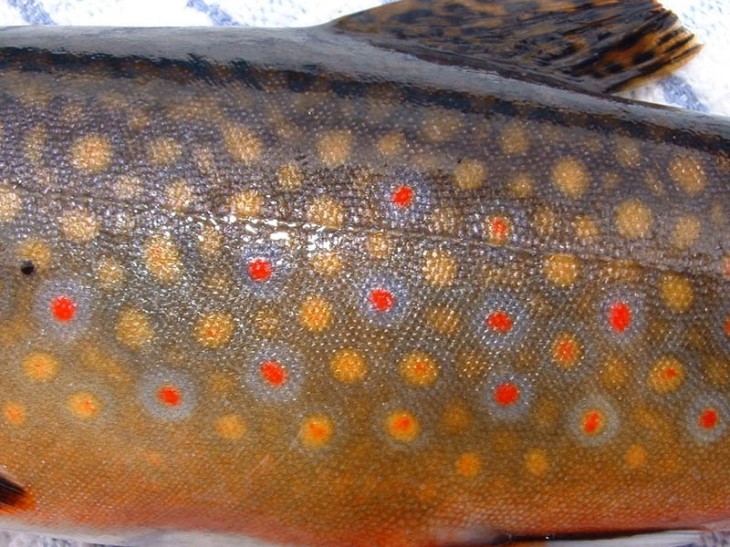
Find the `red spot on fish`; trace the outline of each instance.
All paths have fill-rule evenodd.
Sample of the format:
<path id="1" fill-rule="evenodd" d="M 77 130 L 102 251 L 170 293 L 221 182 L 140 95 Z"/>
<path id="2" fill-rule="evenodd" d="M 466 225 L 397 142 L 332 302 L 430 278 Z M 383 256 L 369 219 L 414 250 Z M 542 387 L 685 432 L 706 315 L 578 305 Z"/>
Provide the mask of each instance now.
<path id="1" fill-rule="evenodd" d="M 519 387 L 510 381 L 497 386 L 493 395 L 494 401 L 501 406 L 509 406 L 518 402 L 521 394 Z"/>
<path id="2" fill-rule="evenodd" d="M 493 331 L 500 334 L 507 334 L 512 328 L 514 324 L 514 321 L 510 315 L 504 311 L 500 310 L 496 310 L 488 315 L 485 322 L 488 327 Z"/>
<path id="3" fill-rule="evenodd" d="M 58 321 L 65 322 L 71 321 L 75 316 L 77 310 L 77 306 L 74 300 L 64 294 L 55 298 L 51 302 L 50 309 L 52 314 Z"/>
<path id="4" fill-rule="evenodd" d="M 287 377 L 287 372 L 283 366 L 278 362 L 273 360 L 263 362 L 260 366 L 260 374 L 263 380 L 273 387 L 278 388 L 285 384 Z"/>
<path id="5" fill-rule="evenodd" d="M 263 282 L 267 281 L 272 277 L 273 271 L 273 266 L 269 260 L 264 258 L 255 258 L 248 263 L 248 274 L 251 280 L 257 282 Z"/>
<path id="6" fill-rule="evenodd" d="M 499 244 L 505 244 L 509 238 L 511 230 L 511 222 L 506 218 L 501 216 L 497 216 L 492 218 L 488 226 L 489 238 L 492 243 Z"/>
<path id="7" fill-rule="evenodd" d="M 713 408 L 706 408 L 701 411 L 698 421 L 698 425 L 702 428 L 706 430 L 714 429 L 718 425 L 719 421 L 719 415 L 717 411 Z"/>
<path id="8" fill-rule="evenodd" d="M 631 324 L 632 318 L 632 311 L 630 307 L 627 303 L 619 301 L 612 303 L 609 309 L 608 319 L 611 327 L 616 333 L 622 333 L 628 329 Z"/>
<path id="9" fill-rule="evenodd" d="M 178 388 L 171 385 L 167 385 L 160 388 L 157 392 L 157 397 L 159 401 L 165 405 L 170 406 L 179 406 L 182 400 L 182 396 Z"/>
<path id="10" fill-rule="evenodd" d="M 726 336 L 730 336 L 730 317 L 729 317 L 725 320 L 724 331 Z"/>
<path id="11" fill-rule="evenodd" d="M 588 435 L 595 435 L 601 432 L 604 427 L 604 415 L 598 410 L 590 410 L 583 415 L 581 426 L 584 433 Z"/>
<path id="12" fill-rule="evenodd" d="M 412 187 L 404 185 L 398 187 L 392 192 L 391 197 L 391 202 L 396 206 L 403 209 L 408 208 L 412 203 L 415 197 L 415 193 Z"/>
<path id="13" fill-rule="evenodd" d="M 389 291 L 383 288 L 372 289 L 369 295 L 369 299 L 372 306 L 377 312 L 388 312 L 393 308 L 396 302 L 395 296 Z"/>

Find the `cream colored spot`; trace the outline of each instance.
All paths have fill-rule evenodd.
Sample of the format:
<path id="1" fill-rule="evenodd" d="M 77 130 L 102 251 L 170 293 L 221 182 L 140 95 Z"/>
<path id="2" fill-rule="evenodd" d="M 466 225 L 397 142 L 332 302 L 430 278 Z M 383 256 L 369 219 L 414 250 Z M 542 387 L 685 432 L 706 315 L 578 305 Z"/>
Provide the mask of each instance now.
<path id="1" fill-rule="evenodd" d="M 138 349 L 151 342 L 154 336 L 154 331 L 146 314 L 141 310 L 137 308 L 125 308 L 118 315 L 115 329 L 116 331 L 116 337 L 119 342 L 133 349 Z"/>
<path id="2" fill-rule="evenodd" d="M 454 234 L 459 230 L 460 224 L 460 219 L 459 214 L 453 207 L 443 207 L 434 210 L 429 217 L 429 227 L 433 232 L 441 234 Z"/>
<path id="3" fill-rule="evenodd" d="M 529 197 L 533 194 L 534 185 L 530 176 L 526 174 L 519 174 L 510 179 L 508 186 L 511 193 L 515 198 L 522 199 Z"/>
<path id="4" fill-rule="evenodd" d="M 558 216 L 552 209 L 546 206 L 540 206 L 535 212 L 533 218 L 533 230 L 541 237 L 546 238 L 550 238 L 554 237 L 556 232 L 559 221 Z"/>
<path id="5" fill-rule="evenodd" d="M 458 311 L 447 305 L 438 305 L 429 309 L 427 313 L 428 322 L 431 327 L 438 332 L 445 335 L 453 335 L 457 332 L 461 325 L 461 320 Z"/>
<path id="6" fill-rule="evenodd" d="M 398 132 L 390 133 L 380 138 L 377 143 L 377 149 L 380 154 L 384 156 L 395 156 L 401 154 L 405 146 L 405 139 L 402 133 Z"/>
<path id="7" fill-rule="evenodd" d="M 590 175 L 583 163 L 574 158 L 569 157 L 560 160 L 555 164 L 552 170 L 552 180 L 557 189 L 561 191 L 564 195 L 573 199 L 577 199 L 583 196 L 589 186 L 590 180 Z"/>
<path id="8" fill-rule="evenodd" d="M 648 385 L 656 392 L 662 394 L 670 393 L 676 391 L 682 384 L 684 380 L 684 366 L 679 360 L 673 357 L 666 356 L 659 359 L 652 365 L 647 378 Z"/>
<path id="9" fill-rule="evenodd" d="M 455 463 L 455 468 L 458 475 L 469 478 L 478 475 L 482 468 L 483 464 L 481 455 L 475 452 L 466 452 L 459 456 Z"/>
<path id="10" fill-rule="evenodd" d="M 633 139 L 625 137 L 620 137 L 616 143 L 616 158 L 621 165 L 625 167 L 638 167 L 641 160 L 641 152 L 638 143 Z"/>
<path id="11" fill-rule="evenodd" d="M 422 270 L 424 276 L 426 280 L 432 287 L 439 288 L 444 288 L 452 285 L 458 273 L 458 264 L 448 251 L 440 250 L 432 250 L 427 253 Z"/>
<path id="12" fill-rule="evenodd" d="M 25 405 L 14 401 L 9 401 L 3 406 L 2 413 L 4 421 L 8 424 L 14 426 L 22 425 L 27 419 L 27 411 Z"/>
<path id="13" fill-rule="evenodd" d="M 26 376 L 32 380 L 40 382 L 45 382 L 51 380 L 57 375 L 59 367 L 58 361 L 51 353 L 38 351 L 28 354 L 23 360 L 23 369 Z"/>
<path id="14" fill-rule="evenodd" d="M 267 337 L 273 337 L 277 335 L 282 323 L 280 315 L 274 310 L 269 307 L 265 307 L 256 311 L 253 315 L 252 324 L 260 335 Z"/>
<path id="15" fill-rule="evenodd" d="M 235 319 L 229 314 L 224 312 L 209 312 L 197 320 L 195 327 L 195 336 L 197 341 L 202 345 L 209 348 L 218 348 L 227 345 L 232 338 L 236 327 Z"/>
<path id="16" fill-rule="evenodd" d="M 180 277 L 182 272 L 182 268 L 179 251 L 177 247 L 169 236 L 165 234 L 155 234 L 148 239 L 144 247 L 144 258 L 146 266 L 151 275 L 158 281 L 164 283 L 171 283 L 177 281 Z"/>
<path id="17" fill-rule="evenodd" d="M 122 176 L 116 180 L 113 186 L 113 190 L 117 198 L 124 201 L 129 201 L 137 199 L 141 195 L 143 187 L 143 183 L 140 178 L 129 176 Z"/>
<path id="18" fill-rule="evenodd" d="M 371 258 L 382 260 L 389 258 L 394 250 L 394 244 L 392 239 L 386 232 L 376 232 L 368 235 L 366 242 L 366 249 Z"/>
<path id="19" fill-rule="evenodd" d="M 523 154 L 529 147 L 529 138 L 527 130 L 522 122 L 514 122 L 506 125 L 500 134 L 500 146 L 503 152 L 508 155 L 512 155 Z"/>
<path id="20" fill-rule="evenodd" d="M 322 448 L 328 445 L 331 441 L 334 434 L 334 423 L 330 417 L 322 414 L 315 414 L 302 421 L 299 432 L 299 438 L 303 445 L 308 448 L 314 450 Z"/>
<path id="21" fill-rule="evenodd" d="M 439 373 L 439 366 L 436 360 L 432 356 L 425 352 L 421 351 L 415 351 L 404 356 L 399 363 L 399 372 L 409 385 L 420 387 L 427 387 L 433 385 L 437 380 Z"/>
<path id="22" fill-rule="evenodd" d="M 80 138 L 73 143 L 70 152 L 70 162 L 75 168 L 92 173 L 96 173 L 102 171 L 108 167 L 111 161 L 112 155 L 112 149 L 110 141 L 106 136 L 96 134 L 92 134 Z"/>
<path id="23" fill-rule="evenodd" d="M 5 223 L 13 221 L 20 210 L 22 206 L 22 200 L 15 192 L 7 188 L 0 187 L 0 222 L 5 222 Z"/>
<path id="24" fill-rule="evenodd" d="M 220 437 L 227 440 L 239 440 L 246 434 L 246 424 L 242 417 L 235 413 L 231 413 L 220 416 L 215 420 L 214 427 L 216 434 Z"/>
<path id="25" fill-rule="evenodd" d="M 258 190 L 245 190 L 237 193 L 232 197 L 230 203 L 231 213 L 238 218 L 254 218 L 260 216 L 264 205 L 264 198 Z"/>
<path id="26" fill-rule="evenodd" d="M 353 143 L 353 138 L 349 131 L 343 130 L 339 131 L 330 131 L 321 136 L 318 140 L 316 145 L 318 157 L 326 166 L 331 168 L 339 166 L 343 164 L 349 159 Z"/>
<path id="27" fill-rule="evenodd" d="M 671 160 L 669 167 L 669 175 L 685 192 L 691 196 L 695 195 L 702 191 L 706 186 L 707 182 L 706 176 L 702 166 L 698 160 L 694 157 L 686 155 L 678 155 Z"/>
<path id="28" fill-rule="evenodd" d="M 102 404 L 99 398 L 93 393 L 86 391 L 82 391 L 72 394 L 67 401 L 67 408 L 74 416 L 84 421 L 88 421 L 98 417 L 102 410 Z"/>
<path id="29" fill-rule="evenodd" d="M 463 432 L 468 427 L 471 422 L 471 417 L 468 411 L 463 404 L 458 402 L 456 403 L 451 403 L 447 405 L 440 419 L 440 424 L 445 433 L 454 434 Z"/>
<path id="30" fill-rule="evenodd" d="M 47 136 L 45 127 L 41 126 L 35 126 L 28 131 L 24 141 L 24 148 L 27 159 L 32 164 L 37 165 L 41 165 L 44 159 Z"/>
<path id="31" fill-rule="evenodd" d="M 699 237 L 701 229 L 701 222 L 696 216 L 683 216 L 678 218 L 673 230 L 672 241 L 675 246 L 681 249 L 687 249 L 695 243 Z"/>
<path id="32" fill-rule="evenodd" d="M 546 257 L 543 267 L 543 271 L 547 279 L 555 285 L 562 287 L 568 287 L 574 284 L 580 272 L 580 264 L 578 260 L 575 256 L 566 254 L 555 254 Z"/>
<path id="33" fill-rule="evenodd" d="M 259 138 L 247 127 L 240 125 L 234 125 L 226 128 L 223 132 L 223 138 L 226 149 L 233 159 L 245 164 L 249 164 L 259 159 L 262 151 L 262 144 Z"/>
<path id="34" fill-rule="evenodd" d="M 95 267 L 96 276 L 99 283 L 104 289 L 113 289 L 118 287 L 123 282 L 125 275 L 124 269 L 118 260 L 112 257 L 102 257 Z"/>
<path id="35" fill-rule="evenodd" d="M 642 445 L 634 444 L 625 452 L 624 460 L 628 468 L 633 469 L 637 469 L 645 465 L 648 455 L 646 449 Z"/>
<path id="36" fill-rule="evenodd" d="M 335 251 L 319 251 L 312 256 L 311 260 L 312 268 L 320 275 L 327 277 L 333 277 L 342 273 L 344 266 L 343 260 L 340 254 Z"/>
<path id="37" fill-rule="evenodd" d="M 666 273 L 661 278 L 659 282 L 659 293 L 665 305 L 671 310 L 678 313 L 682 313 L 688 311 L 692 306 L 694 299 L 694 295 L 691 282 L 686 278 L 677 274 L 671 273 Z"/>
<path id="38" fill-rule="evenodd" d="M 463 190 L 475 190 L 481 187 L 485 180 L 487 172 L 485 165 L 480 161 L 473 159 L 465 159 L 458 163 L 454 170 L 454 177 L 456 186 Z"/>
<path id="39" fill-rule="evenodd" d="M 650 208 L 641 201 L 634 198 L 630 198 L 619 205 L 615 211 L 615 221 L 617 229 L 620 235 L 628 239 L 636 239 L 649 237 L 654 217 Z"/>
<path id="40" fill-rule="evenodd" d="M 367 374 L 367 361 L 362 353 L 352 348 L 346 348 L 337 351 L 334 355 L 331 361 L 330 366 L 333 376 L 339 381 L 348 384 L 358 383 L 363 380 Z"/>
<path id="41" fill-rule="evenodd" d="M 301 186 L 304 177 L 302 172 L 298 165 L 292 162 L 281 166 L 278 170 L 277 173 L 279 184 L 285 191 L 292 191 L 297 189 Z"/>
<path id="42" fill-rule="evenodd" d="M 531 449 L 525 454 L 524 461 L 527 471 L 533 475 L 539 477 L 545 476 L 549 470 L 549 463 L 547 454 L 544 450 L 538 449 Z"/>
<path id="43" fill-rule="evenodd" d="M 308 296 L 301 305 L 299 315 L 300 322 L 305 329 L 314 332 L 321 332 L 327 329 L 330 325 L 333 319 L 333 312 L 331 304 L 325 298 L 318 296 Z"/>
<path id="44" fill-rule="evenodd" d="M 180 213 L 186 211 L 192 203 L 194 198 L 192 187 L 187 182 L 180 180 L 171 184 L 165 191 L 166 201 L 166 206 L 173 211 Z"/>
<path id="45" fill-rule="evenodd" d="M 202 228 L 198 238 L 199 243 L 198 244 L 200 251 L 207 256 L 211 257 L 220 253 L 223 246 L 223 236 L 216 226 L 207 225 Z"/>
<path id="46" fill-rule="evenodd" d="M 165 166 L 173 164 L 181 159 L 182 153 L 182 148 L 179 142 L 172 138 L 166 137 L 162 137 L 156 139 L 149 143 L 148 148 L 148 158 L 151 163 L 160 166 Z"/>
<path id="47" fill-rule="evenodd" d="M 30 239 L 19 242 L 18 251 L 18 255 L 21 260 L 26 260 L 32 262 L 35 267 L 39 270 L 44 270 L 50 266 L 52 258 L 52 253 L 50 248 L 46 242 L 40 240 Z"/>
<path id="48" fill-rule="evenodd" d="M 341 227 L 345 219 L 345 208 L 340 202 L 328 196 L 319 196 L 310 202 L 307 209 L 307 217 L 309 222 L 331 228 L 337 228 Z"/>
<path id="49" fill-rule="evenodd" d="M 422 122 L 422 128 L 423 136 L 427 141 L 434 142 L 443 142 L 452 138 L 461 127 L 461 120 L 458 114 L 445 110 L 436 108 L 427 110 L 424 114 Z"/>
<path id="50" fill-rule="evenodd" d="M 595 240 L 599 235 L 599 231 L 595 221 L 591 218 L 587 216 L 579 216 L 574 219 L 573 227 L 578 238 L 584 245 Z"/>
<path id="51" fill-rule="evenodd" d="M 66 238 L 76 243 L 87 243 L 94 239 L 99 233 L 100 223 L 96 216 L 91 212 L 86 210 L 76 209 L 67 211 L 61 215 L 60 222 L 61 230 Z"/>
<path id="52" fill-rule="evenodd" d="M 628 381 L 630 373 L 630 366 L 626 360 L 615 357 L 609 357 L 603 364 L 600 374 L 602 383 L 607 387 L 617 389 L 624 387 Z"/>

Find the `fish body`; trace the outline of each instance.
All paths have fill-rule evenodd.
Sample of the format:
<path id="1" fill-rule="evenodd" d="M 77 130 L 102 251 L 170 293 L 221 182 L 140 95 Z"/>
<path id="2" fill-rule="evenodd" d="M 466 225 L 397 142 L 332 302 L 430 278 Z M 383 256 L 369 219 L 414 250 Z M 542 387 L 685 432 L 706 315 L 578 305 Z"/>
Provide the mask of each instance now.
<path id="1" fill-rule="evenodd" d="M 730 124 L 727 120 L 613 99 L 599 93 L 630 80 L 608 47 L 586 68 L 574 61 L 550 70 L 495 51 L 483 59 L 468 40 L 418 39 L 418 23 L 455 10 L 437 1 L 428 15 L 408 1 L 319 28 L 299 30 L 103 30 L 11 29 L 0 31 L 0 268 L 0 444 L 2 524 L 9 526 L 124 536 L 162 530 L 212 531 L 279 542 L 327 545 L 412 545 L 673 528 L 722 527 L 730 516 L 730 316 L 729 282 Z M 582 49 L 573 43 L 542 50 L 559 61 Z M 542 2 L 548 15 L 580 2 Z M 490 37 L 489 10 L 477 18 Z M 373 35 L 372 22 L 394 25 Z M 670 51 L 689 52 L 689 38 Z M 639 39 L 615 47 L 631 50 Z M 633 60 L 652 61 L 635 50 Z"/>

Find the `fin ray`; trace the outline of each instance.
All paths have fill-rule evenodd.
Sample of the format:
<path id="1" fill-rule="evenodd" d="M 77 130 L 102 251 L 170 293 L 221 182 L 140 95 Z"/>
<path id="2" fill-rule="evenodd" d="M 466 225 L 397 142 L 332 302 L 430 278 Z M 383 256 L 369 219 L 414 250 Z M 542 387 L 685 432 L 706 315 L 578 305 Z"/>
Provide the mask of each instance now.
<path id="1" fill-rule="evenodd" d="M 4 512 L 29 508 L 33 505 L 32 500 L 26 488 L 21 485 L 18 481 L 13 478 L 2 468 L 0 468 L 0 512 Z"/>
<path id="2" fill-rule="evenodd" d="M 634 87 L 645 80 L 670 72 L 690 59 L 700 48 L 691 32 L 680 25 L 676 16 L 653 0 L 403 0 L 342 18 L 330 24 L 333 30 L 359 35 L 377 45 L 416 55 L 434 62 L 463 65 L 515 77 L 597 92 L 610 92 Z"/>

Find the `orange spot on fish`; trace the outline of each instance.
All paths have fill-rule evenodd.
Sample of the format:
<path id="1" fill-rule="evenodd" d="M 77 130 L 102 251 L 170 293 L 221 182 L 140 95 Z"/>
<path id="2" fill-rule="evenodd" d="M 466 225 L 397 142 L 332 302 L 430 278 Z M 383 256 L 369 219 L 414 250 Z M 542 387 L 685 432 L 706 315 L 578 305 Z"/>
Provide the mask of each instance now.
<path id="1" fill-rule="evenodd" d="M 370 291 L 369 299 L 372 306 L 377 312 L 387 312 L 392 309 L 396 302 L 395 296 L 391 292 L 386 289 L 381 288 L 377 288 Z"/>
<path id="2" fill-rule="evenodd" d="M 407 443 L 415 440 L 419 437 L 421 429 L 417 418 L 412 414 L 405 410 L 397 410 L 389 415 L 386 420 L 386 428 L 389 436 L 394 440 Z"/>
<path id="3" fill-rule="evenodd" d="M 273 274 L 273 266 L 270 261 L 264 258 L 255 258 L 248 263 L 248 274 L 251 280 L 257 282 L 264 282 L 269 280 Z"/>
<path id="4" fill-rule="evenodd" d="M 263 362 L 260 366 L 260 374 L 263 380 L 273 387 L 279 388 L 287 381 L 287 373 L 284 367 L 279 362 L 272 360 Z"/>
<path id="5" fill-rule="evenodd" d="M 701 411 L 698 421 L 698 425 L 702 428 L 706 430 L 714 429 L 718 425 L 719 421 L 719 415 L 717 411 L 713 408 L 706 408 Z"/>
<path id="6" fill-rule="evenodd" d="M 563 362 L 569 362 L 573 361 L 576 357 L 577 349 L 576 345 L 574 341 L 569 339 L 564 339 L 559 341 L 555 348 L 555 356 L 558 361 Z"/>
<path id="7" fill-rule="evenodd" d="M 410 206 L 414 200 L 415 194 L 414 190 L 411 187 L 404 185 L 397 187 L 392 193 L 391 196 L 391 202 L 396 206 L 404 209 Z"/>
<path id="8" fill-rule="evenodd" d="M 521 393 L 517 385 L 511 382 L 507 382 L 497 386 L 493 395 L 494 401 L 501 406 L 509 406 L 514 404 L 519 400 Z"/>
<path id="9" fill-rule="evenodd" d="M 622 333 L 628 329 L 631 324 L 632 318 L 632 311 L 630 307 L 627 303 L 621 301 L 612 303 L 609 309 L 609 322 L 611 327 L 615 332 Z"/>
<path id="10" fill-rule="evenodd" d="M 493 331 L 500 334 L 506 334 L 511 330 L 514 324 L 514 321 L 510 315 L 502 310 L 498 310 L 489 314 L 486 319 L 486 325 Z"/>
<path id="11" fill-rule="evenodd" d="M 77 306 L 73 299 L 65 295 L 61 295 L 53 299 L 50 306 L 51 313 L 58 321 L 65 322 L 71 321 L 75 317 Z"/>
<path id="12" fill-rule="evenodd" d="M 170 406 L 179 406 L 182 400 L 182 397 L 179 389 L 171 385 L 167 385 L 160 388 L 157 392 L 157 397 L 159 401 L 165 405 Z"/>

